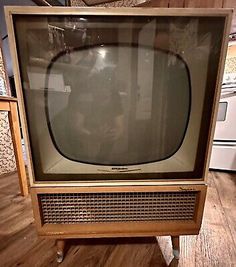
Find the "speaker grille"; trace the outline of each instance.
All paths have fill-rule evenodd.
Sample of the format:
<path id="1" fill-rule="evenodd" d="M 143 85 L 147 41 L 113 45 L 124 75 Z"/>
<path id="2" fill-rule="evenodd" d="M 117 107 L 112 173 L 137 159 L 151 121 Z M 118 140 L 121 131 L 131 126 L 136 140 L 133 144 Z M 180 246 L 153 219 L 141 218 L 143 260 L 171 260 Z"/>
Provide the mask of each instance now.
<path id="1" fill-rule="evenodd" d="M 189 192 L 127 192 L 105 193 L 65 193 L 39 194 L 38 196 L 41 203 L 43 222 L 45 224 L 65 224 L 88 223 L 120 222 L 135 221 L 149 221 L 172 220 L 193 220 L 194 218 L 197 196 L 198 192 L 194 191 Z"/>

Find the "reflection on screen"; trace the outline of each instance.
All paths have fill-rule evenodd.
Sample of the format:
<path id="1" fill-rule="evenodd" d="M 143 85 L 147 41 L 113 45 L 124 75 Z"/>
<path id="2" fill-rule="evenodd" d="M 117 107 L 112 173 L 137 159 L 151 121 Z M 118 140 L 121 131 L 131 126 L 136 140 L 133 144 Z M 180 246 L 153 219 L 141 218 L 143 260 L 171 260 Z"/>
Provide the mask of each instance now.
<path id="1" fill-rule="evenodd" d="M 75 161 L 111 165 L 137 164 L 156 161 L 167 158 L 175 153 L 182 143 L 187 126 L 190 109 L 190 97 L 191 89 L 188 68 L 180 56 L 165 50 L 146 46 L 134 46 L 109 44 L 105 45 L 91 46 L 74 49 L 61 53 L 54 58 L 48 68 L 46 77 L 45 106 L 51 137 L 58 151 L 64 156 Z M 59 93 L 51 88 L 49 84 L 55 84 L 55 74 L 64 76 L 64 82 L 67 86 L 67 90 Z M 60 63 L 70 60 L 70 66 Z"/>

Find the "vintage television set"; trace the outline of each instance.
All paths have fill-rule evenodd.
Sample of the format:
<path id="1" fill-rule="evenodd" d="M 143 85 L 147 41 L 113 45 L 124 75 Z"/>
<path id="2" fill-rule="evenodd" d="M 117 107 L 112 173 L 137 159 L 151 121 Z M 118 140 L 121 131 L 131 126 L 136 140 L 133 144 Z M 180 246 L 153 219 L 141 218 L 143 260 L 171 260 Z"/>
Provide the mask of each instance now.
<path id="1" fill-rule="evenodd" d="M 20 112 L 27 154 L 33 207 L 36 225 L 39 235 L 57 239 L 58 261 L 62 261 L 64 240 L 68 238 L 171 235 L 175 255 L 179 255 L 179 235 L 198 234 L 201 224 L 206 192 L 206 179 L 220 87 L 232 10 L 221 9 L 168 9 L 146 8 L 58 8 L 6 7 L 6 15 Z"/>

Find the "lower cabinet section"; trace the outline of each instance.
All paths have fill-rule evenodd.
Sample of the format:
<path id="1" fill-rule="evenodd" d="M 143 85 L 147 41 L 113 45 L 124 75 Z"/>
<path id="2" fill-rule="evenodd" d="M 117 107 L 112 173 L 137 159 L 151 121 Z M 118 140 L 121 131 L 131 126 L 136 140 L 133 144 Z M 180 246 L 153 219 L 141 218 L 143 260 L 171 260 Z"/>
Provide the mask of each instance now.
<path id="1" fill-rule="evenodd" d="M 200 229 L 205 199 L 206 193 L 206 185 L 185 185 L 181 186 L 137 186 L 133 187 L 129 186 L 117 187 L 62 187 L 32 188 L 32 200 L 37 228 L 40 235 L 57 238 L 95 237 L 128 236 L 176 235 L 193 234 L 197 234 Z"/>

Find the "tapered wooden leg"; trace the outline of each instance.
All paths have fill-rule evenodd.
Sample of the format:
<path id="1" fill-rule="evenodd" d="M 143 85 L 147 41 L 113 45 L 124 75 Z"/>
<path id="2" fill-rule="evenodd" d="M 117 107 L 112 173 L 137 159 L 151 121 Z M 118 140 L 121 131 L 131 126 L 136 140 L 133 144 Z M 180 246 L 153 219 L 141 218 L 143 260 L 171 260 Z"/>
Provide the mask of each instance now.
<path id="1" fill-rule="evenodd" d="M 63 261 L 64 257 L 65 241 L 65 239 L 58 239 L 56 240 L 57 254 L 57 262 L 60 263 Z"/>
<path id="2" fill-rule="evenodd" d="M 174 258 L 178 260 L 179 259 L 180 249 L 179 240 L 179 236 L 171 236 L 172 245 Z"/>

